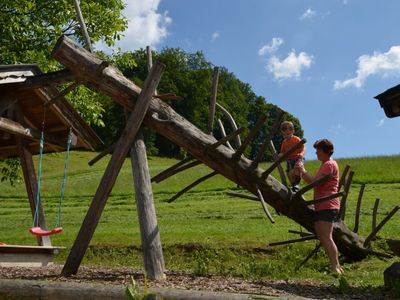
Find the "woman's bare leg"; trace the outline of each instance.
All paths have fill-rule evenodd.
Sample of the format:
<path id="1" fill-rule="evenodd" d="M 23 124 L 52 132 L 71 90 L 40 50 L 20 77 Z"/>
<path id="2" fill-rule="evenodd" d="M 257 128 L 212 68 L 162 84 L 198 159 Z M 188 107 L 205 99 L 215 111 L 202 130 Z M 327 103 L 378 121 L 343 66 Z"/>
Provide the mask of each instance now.
<path id="1" fill-rule="evenodd" d="M 340 265 L 338 258 L 338 251 L 332 237 L 333 227 L 333 223 L 324 221 L 318 221 L 314 223 L 317 237 L 321 243 L 327 254 L 329 258 L 331 264 L 331 268 L 332 272 L 339 273 L 344 273 Z"/>

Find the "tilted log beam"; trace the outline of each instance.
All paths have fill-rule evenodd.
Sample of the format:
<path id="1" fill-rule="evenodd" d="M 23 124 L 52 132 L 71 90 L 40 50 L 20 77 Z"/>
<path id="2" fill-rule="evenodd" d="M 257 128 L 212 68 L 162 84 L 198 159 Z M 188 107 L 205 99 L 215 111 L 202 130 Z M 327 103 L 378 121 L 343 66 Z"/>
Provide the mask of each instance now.
<path id="1" fill-rule="evenodd" d="M 0 130 L 19 136 L 26 139 L 34 140 L 38 141 L 41 137 L 41 131 L 37 129 L 33 128 L 27 128 L 23 126 L 19 123 L 12 120 L 6 118 L 0 117 Z M 46 143 L 59 147 L 64 148 L 66 147 L 66 141 L 57 137 L 53 135 L 45 134 L 44 138 Z M 74 140 L 76 143 L 76 137 Z M 76 145 L 71 146 L 77 146 Z"/>
<path id="2" fill-rule="evenodd" d="M 206 151 L 208 146 L 217 142 L 215 138 L 205 133 L 174 111 L 170 106 L 153 96 L 143 124 L 153 129 L 187 151 L 193 156 L 220 174 L 238 184 L 253 194 L 257 194 L 256 183 L 264 195 L 268 195 L 266 202 L 282 214 L 287 216 L 310 231 L 314 231 L 313 220 L 313 210 L 301 204 L 301 201 L 290 201 L 291 192 L 272 176 L 267 176 L 264 180 L 260 177 L 263 171 L 260 167 L 249 174 L 248 170 L 252 161 L 242 156 L 237 160 L 233 160 L 234 151 L 222 146 L 210 151 Z M 102 61 L 94 55 L 85 50 L 63 35 L 58 41 L 52 53 L 54 58 L 74 73 L 79 80 L 101 91 L 126 108 L 132 111 L 135 106 L 136 99 L 141 89 L 122 75 L 122 73 L 112 66 L 107 67 L 100 73 L 95 73 Z M 368 250 L 363 245 L 363 238 L 354 233 L 342 222 L 334 223 L 333 237 L 341 253 L 351 259 L 361 259 L 366 257 Z"/>

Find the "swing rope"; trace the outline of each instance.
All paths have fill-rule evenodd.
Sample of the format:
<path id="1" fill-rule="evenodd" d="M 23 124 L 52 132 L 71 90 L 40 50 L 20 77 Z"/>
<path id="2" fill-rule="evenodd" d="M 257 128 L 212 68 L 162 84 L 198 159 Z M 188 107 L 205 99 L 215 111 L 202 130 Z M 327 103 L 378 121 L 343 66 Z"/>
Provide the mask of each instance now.
<path id="1" fill-rule="evenodd" d="M 58 211 L 57 223 L 56 223 L 55 227 L 61 227 L 61 223 L 62 215 L 61 209 L 63 204 L 64 199 L 65 189 L 67 178 L 67 171 L 69 160 L 69 156 L 70 148 L 72 141 L 72 132 L 71 127 L 68 135 L 65 161 L 64 166 L 63 177 L 61 185 L 61 189 L 59 202 Z"/>
<path id="2" fill-rule="evenodd" d="M 44 134 L 42 130 L 40 141 L 40 147 L 39 160 L 38 173 L 37 186 L 36 201 L 35 210 L 32 227 L 39 227 L 39 209 L 41 197 L 40 196 L 41 181 L 42 165 L 43 152 L 44 138 Z"/>
<path id="3" fill-rule="evenodd" d="M 33 224 L 29 231 L 34 235 L 39 236 L 46 236 L 62 232 L 63 228 L 61 226 L 61 210 L 63 203 L 65 193 L 65 189 L 67 178 L 67 170 L 68 166 L 69 158 L 70 147 L 72 142 L 72 129 L 70 128 L 67 140 L 67 144 L 66 155 L 64 166 L 63 177 L 61 185 L 60 199 L 59 199 L 57 219 L 54 229 L 50 230 L 45 230 L 40 227 L 39 216 L 39 210 L 41 198 L 40 195 L 41 180 L 42 166 L 43 153 L 44 143 L 44 130 L 45 114 L 44 110 L 44 114 L 42 126 L 42 131 L 40 141 L 39 161 L 37 186 L 36 203 Z"/>

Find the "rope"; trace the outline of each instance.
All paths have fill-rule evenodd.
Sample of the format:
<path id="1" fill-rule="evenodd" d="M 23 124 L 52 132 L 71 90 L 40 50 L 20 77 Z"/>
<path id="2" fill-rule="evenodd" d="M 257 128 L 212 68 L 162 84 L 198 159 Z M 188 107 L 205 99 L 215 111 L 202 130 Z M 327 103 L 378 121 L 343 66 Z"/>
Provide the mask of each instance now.
<path id="1" fill-rule="evenodd" d="M 40 195 L 41 182 L 42 164 L 43 155 L 44 141 L 44 130 L 45 126 L 46 108 L 44 108 L 43 113 L 42 128 L 40 141 L 39 156 L 38 176 L 37 181 L 37 191 L 36 196 L 35 211 L 33 221 L 33 226 L 31 227 L 39 227 L 40 222 L 39 217 L 39 210 L 41 198 Z"/>
<path id="2" fill-rule="evenodd" d="M 72 132 L 71 127 L 68 135 L 67 142 L 66 156 L 64 166 L 63 177 L 61 185 L 60 199 L 59 200 L 58 213 L 57 222 L 55 227 L 60 227 L 61 225 L 61 218 L 62 214 L 61 210 L 64 198 L 66 181 L 67 181 L 67 171 L 69 159 L 69 156 L 70 146 L 72 142 Z"/>
<path id="3" fill-rule="evenodd" d="M 37 183 L 36 204 L 34 217 L 33 222 L 33 226 L 31 227 L 39 227 L 39 213 L 40 195 L 40 191 L 41 183 L 40 185 L 41 180 L 42 166 L 43 150 L 44 140 L 44 133 L 42 130 L 40 141 L 40 153 L 39 157 L 38 176 Z"/>

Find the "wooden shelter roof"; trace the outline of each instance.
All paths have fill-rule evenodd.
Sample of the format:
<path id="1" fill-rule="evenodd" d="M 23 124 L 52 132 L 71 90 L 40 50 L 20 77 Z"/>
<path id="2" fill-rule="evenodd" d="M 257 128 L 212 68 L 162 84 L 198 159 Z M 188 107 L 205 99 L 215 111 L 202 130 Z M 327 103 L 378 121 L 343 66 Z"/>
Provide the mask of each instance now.
<path id="1" fill-rule="evenodd" d="M 67 100 L 63 97 L 59 97 L 55 102 L 47 106 L 43 105 L 61 93 L 54 84 L 28 84 L 29 80 L 45 75 L 41 71 L 36 64 L 22 64 L 20 65 L 0 65 L 0 159 L 19 155 L 16 139 L 16 136 L 20 136 L 28 140 L 30 149 L 32 154 L 37 154 L 39 151 L 39 137 L 42 130 L 43 119 L 45 115 L 44 123 L 45 143 L 44 151 L 45 153 L 65 150 L 69 131 L 71 129 L 73 133 L 75 142 L 75 148 L 89 149 L 93 150 L 103 143 L 93 130 L 83 119 Z"/>

